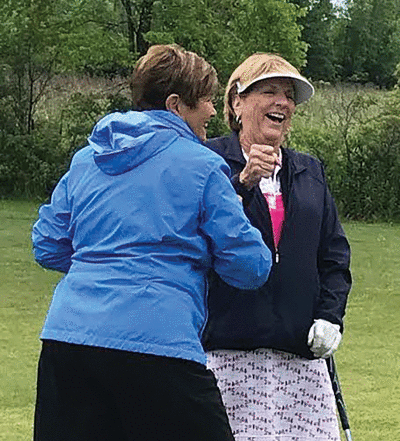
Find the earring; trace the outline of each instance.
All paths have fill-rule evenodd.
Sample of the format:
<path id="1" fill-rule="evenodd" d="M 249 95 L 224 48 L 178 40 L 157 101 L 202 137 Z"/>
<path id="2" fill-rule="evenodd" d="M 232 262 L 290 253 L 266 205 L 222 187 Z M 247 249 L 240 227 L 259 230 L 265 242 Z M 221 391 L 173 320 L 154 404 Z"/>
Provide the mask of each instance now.
<path id="1" fill-rule="evenodd" d="M 242 124 L 241 117 L 240 115 L 235 115 L 235 120 L 238 125 L 241 125 Z"/>

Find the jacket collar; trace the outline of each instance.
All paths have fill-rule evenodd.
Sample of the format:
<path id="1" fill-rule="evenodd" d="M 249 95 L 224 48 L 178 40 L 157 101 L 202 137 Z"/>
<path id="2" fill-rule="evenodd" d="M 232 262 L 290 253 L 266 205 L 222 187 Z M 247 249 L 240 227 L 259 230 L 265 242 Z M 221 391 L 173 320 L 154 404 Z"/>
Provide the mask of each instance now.
<path id="1" fill-rule="evenodd" d="M 246 160 L 243 155 L 238 136 L 238 132 L 233 131 L 230 136 L 226 140 L 225 147 L 223 154 L 224 158 L 229 160 L 233 160 L 245 166 L 246 164 Z"/>
<path id="2" fill-rule="evenodd" d="M 297 174 L 301 172 L 307 168 L 301 161 L 299 157 L 294 150 L 293 150 L 289 148 L 282 148 L 282 163 L 286 165 L 287 165 L 287 167 L 292 169 L 294 174 Z"/>

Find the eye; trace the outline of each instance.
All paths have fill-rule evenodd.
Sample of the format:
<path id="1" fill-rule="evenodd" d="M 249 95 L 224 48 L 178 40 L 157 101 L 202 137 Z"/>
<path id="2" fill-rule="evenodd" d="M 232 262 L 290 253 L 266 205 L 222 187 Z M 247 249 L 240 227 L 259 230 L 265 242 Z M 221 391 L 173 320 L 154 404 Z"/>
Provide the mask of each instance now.
<path id="1" fill-rule="evenodd" d="M 287 99 L 293 101 L 294 103 L 295 99 L 294 96 L 291 92 L 286 94 Z"/>

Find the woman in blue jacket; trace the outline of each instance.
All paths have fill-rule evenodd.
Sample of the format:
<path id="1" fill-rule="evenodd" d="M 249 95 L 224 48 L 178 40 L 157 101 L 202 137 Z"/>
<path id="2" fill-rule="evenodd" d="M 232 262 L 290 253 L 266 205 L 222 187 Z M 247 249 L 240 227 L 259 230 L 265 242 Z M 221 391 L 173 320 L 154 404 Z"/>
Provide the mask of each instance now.
<path id="1" fill-rule="evenodd" d="M 338 348 L 343 328 L 343 318 L 351 282 L 349 269 L 350 257 L 349 245 L 339 221 L 334 201 L 328 189 L 322 165 L 314 157 L 283 147 L 296 106 L 312 96 L 314 88 L 294 67 L 280 56 L 260 53 L 247 58 L 231 75 L 225 94 L 225 114 L 232 131 L 230 136 L 209 140 L 209 146 L 225 158 L 232 171 L 232 181 L 243 202 L 245 211 L 253 225 L 259 228 L 275 259 L 267 283 L 250 294 L 228 284 L 215 272 L 210 279 L 209 318 L 204 335 L 204 345 L 209 352 L 209 366 L 217 376 L 236 441 L 259 440 L 340 440 L 334 400 L 325 360 Z"/>
<path id="2" fill-rule="evenodd" d="M 132 77 L 133 103 L 142 110 L 110 114 L 97 123 L 85 147 L 74 156 L 69 170 L 61 179 L 54 191 L 50 203 L 41 207 L 32 234 L 35 258 L 44 267 L 66 273 L 56 288 L 41 335 L 43 345 L 39 363 L 34 435 L 35 441 L 168 440 L 231 440 L 232 436 L 213 375 L 205 368 L 206 358 L 200 341 L 206 319 L 207 272 L 213 268 L 226 283 L 241 289 L 255 288 L 266 282 L 271 264 L 271 254 L 263 242 L 259 231 L 250 225 L 228 177 L 229 169 L 225 162 L 200 142 L 205 140 L 207 123 L 215 112 L 211 100 L 218 86 L 215 70 L 199 56 L 175 46 L 152 46 L 146 55 L 139 60 Z"/>

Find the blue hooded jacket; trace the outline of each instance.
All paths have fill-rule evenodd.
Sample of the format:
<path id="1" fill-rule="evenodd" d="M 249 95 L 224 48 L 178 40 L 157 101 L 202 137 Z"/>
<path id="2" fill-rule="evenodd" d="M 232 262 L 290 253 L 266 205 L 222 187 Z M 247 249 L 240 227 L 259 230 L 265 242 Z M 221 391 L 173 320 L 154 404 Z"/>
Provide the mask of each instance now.
<path id="1" fill-rule="evenodd" d="M 75 154 L 69 170 L 61 179 L 54 191 L 50 203 L 41 207 L 32 234 L 35 258 L 42 266 L 66 273 L 56 288 L 40 338 L 85 345 L 103 347 L 187 359 L 205 364 L 205 356 L 200 340 L 207 317 L 206 299 L 208 270 L 212 268 L 228 283 L 238 288 L 253 289 L 265 283 L 271 266 L 271 253 L 264 244 L 259 231 L 250 225 L 229 179 L 229 168 L 223 159 L 200 143 L 189 127 L 181 118 L 168 111 L 113 113 L 99 121 L 89 138 L 89 145 Z"/>

